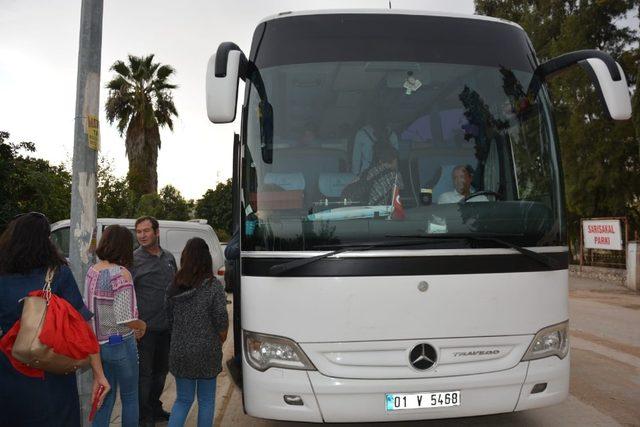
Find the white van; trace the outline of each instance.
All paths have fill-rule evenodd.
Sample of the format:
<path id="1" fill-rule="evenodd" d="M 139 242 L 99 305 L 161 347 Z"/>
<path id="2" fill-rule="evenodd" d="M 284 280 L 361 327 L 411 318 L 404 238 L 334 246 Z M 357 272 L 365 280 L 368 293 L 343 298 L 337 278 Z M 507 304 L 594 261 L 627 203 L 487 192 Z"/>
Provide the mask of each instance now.
<path id="1" fill-rule="evenodd" d="M 160 246 L 174 255 L 178 267 L 182 251 L 188 240 L 193 237 L 201 237 L 209 246 L 213 262 L 213 272 L 224 286 L 224 258 L 218 237 L 212 227 L 206 223 L 206 220 L 176 221 L 159 220 L 160 238 Z M 68 259 L 70 239 L 69 231 L 70 227 L 70 219 L 55 222 L 51 227 L 52 231 L 51 236 L 52 240 Z M 100 239 L 103 230 L 110 225 L 116 224 L 126 227 L 133 233 L 134 250 L 139 246 L 135 234 L 135 219 L 107 218 L 97 218 L 97 228 L 96 243 Z"/>

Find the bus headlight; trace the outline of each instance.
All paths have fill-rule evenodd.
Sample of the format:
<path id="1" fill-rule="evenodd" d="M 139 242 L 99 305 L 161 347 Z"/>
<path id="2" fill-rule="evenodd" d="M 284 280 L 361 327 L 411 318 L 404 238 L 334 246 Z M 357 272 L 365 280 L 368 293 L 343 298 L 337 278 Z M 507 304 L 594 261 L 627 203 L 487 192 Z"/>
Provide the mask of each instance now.
<path id="1" fill-rule="evenodd" d="M 296 342 L 286 338 L 244 331 L 244 346 L 246 360 L 254 368 L 260 371 L 264 371 L 271 367 L 304 370 L 314 370 L 316 369 Z"/>
<path id="2" fill-rule="evenodd" d="M 568 321 L 542 329 L 536 334 L 522 360 L 523 361 L 533 360 L 551 356 L 558 356 L 561 360 L 567 355 L 569 348 L 568 325 Z"/>

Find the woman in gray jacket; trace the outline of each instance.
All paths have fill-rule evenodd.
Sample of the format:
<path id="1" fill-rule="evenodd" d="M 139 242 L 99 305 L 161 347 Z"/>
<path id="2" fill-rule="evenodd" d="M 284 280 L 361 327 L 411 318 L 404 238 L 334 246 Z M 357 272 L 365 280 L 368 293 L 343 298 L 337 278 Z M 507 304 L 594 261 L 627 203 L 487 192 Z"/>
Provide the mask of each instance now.
<path id="1" fill-rule="evenodd" d="M 183 426 L 192 404 L 197 390 L 198 404 L 198 427 L 211 426 L 213 422 L 215 403 L 216 376 L 222 371 L 222 344 L 227 337 L 228 320 L 226 308 L 226 297 L 222 284 L 214 277 L 210 252 L 206 242 L 200 238 L 192 238 L 187 243 L 181 255 L 180 268 L 175 277 L 173 285 L 168 289 L 166 306 L 171 329 L 171 340 L 169 358 L 169 370 L 176 379 L 177 398 L 172 410 L 168 425 L 172 427 Z"/>

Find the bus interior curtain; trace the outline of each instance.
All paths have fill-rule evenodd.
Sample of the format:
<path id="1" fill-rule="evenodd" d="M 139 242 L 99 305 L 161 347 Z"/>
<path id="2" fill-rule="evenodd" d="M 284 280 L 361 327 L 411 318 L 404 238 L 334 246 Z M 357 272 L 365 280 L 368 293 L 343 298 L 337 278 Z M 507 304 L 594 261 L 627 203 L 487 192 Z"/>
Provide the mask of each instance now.
<path id="1" fill-rule="evenodd" d="M 485 164 L 484 175 L 484 190 L 491 191 L 499 191 L 500 179 L 499 162 L 499 158 L 496 141 L 492 139 L 489 150 Z"/>

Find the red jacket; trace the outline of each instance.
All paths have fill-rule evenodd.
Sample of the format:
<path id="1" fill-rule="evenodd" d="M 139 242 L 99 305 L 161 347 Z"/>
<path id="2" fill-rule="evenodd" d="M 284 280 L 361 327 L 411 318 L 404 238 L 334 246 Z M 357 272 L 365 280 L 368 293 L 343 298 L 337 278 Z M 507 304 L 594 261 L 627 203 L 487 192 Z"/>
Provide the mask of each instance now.
<path id="1" fill-rule="evenodd" d="M 48 306 L 42 330 L 39 338 L 42 343 L 52 348 L 54 352 L 80 360 L 99 352 L 99 344 L 92 329 L 79 312 L 64 299 L 52 293 Z M 29 366 L 19 361 L 12 356 L 11 352 L 20 328 L 19 319 L 13 326 L 0 340 L 0 349 L 7 357 L 16 370 L 27 376 L 37 378 L 44 378 L 44 371 Z M 43 296 L 43 290 L 31 291 L 27 296 Z"/>

